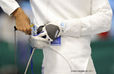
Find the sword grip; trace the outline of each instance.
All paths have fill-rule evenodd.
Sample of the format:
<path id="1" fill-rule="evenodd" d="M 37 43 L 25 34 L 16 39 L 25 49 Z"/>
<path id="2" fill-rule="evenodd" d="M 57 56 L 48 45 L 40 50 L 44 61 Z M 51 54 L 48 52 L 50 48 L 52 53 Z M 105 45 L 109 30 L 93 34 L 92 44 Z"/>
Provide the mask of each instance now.
<path id="1" fill-rule="evenodd" d="M 14 27 L 14 31 L 17 31 L 17 29 L 15 25 Z"/>

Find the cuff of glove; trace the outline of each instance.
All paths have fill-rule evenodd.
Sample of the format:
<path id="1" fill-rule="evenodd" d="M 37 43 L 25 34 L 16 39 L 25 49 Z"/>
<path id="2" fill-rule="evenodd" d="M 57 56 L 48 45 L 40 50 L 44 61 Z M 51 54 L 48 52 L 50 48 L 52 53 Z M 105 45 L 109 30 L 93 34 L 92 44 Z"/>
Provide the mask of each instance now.
<path id="1" fill-rule="evenodd" d="M 64 31 L 63 35 L 66 36 L 76 37 L 80 37 L 81 33 L 82 25 L 83 24 L 80 19 L 75 19 L 73 20 L 67 20 L 63 21 L 63 22 L 65 26 L 64 27 Z"/>

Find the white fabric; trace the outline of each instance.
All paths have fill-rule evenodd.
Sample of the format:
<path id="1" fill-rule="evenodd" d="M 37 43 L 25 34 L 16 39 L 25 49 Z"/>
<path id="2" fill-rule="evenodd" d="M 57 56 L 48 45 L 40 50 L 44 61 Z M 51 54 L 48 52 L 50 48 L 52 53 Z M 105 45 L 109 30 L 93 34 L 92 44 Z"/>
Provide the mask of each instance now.
<path id="1" fill-rule="evenodd" d="M 42 38 L 38 36 L 31 36 L 30 40 L 29 38 L 30 45 L 34 48 L 42 49 L 48 47 L 49 47 L 49 42 L 43 38 Z"/>
<path id="2" fill-rule="evenodd" d="M 44 49 L 46 51 L 50 51 L 52 54 L 47 53 L 45 52 L 44 51 L 44 55 L 46 53 L 45 57 L 45 60 L 43 61 L 47 61 L 47 62 L 44 62 L 45 65 L 41 66 L 43 67 L 42 70 L 42 74 L 96 74 L 95 69 L 91 58 L 92 57 L 88 58 L 88 62 L 87 67 L 85 70 L 76 70 L 71 72 L 71 70 L 69 66 L 68 61 L 65 60 L 64 57 L 60 57 L 62 56 L 55 51 L 53 53 L 53 50 L 48 49 L 50 50 Z M 48 61 L 49 60 L 52 60 L 54 57 L 54 60 L 52 61 Z M 50 56 L 53 55 L 52 57 L 47 56 L 50 55 Z M 49 64 L 47 63 L 49 62 L 52 64 Z M 56 65 L 53 65 L 54 64 Z M 81 71 L 83 72 L 80 72 Z"/>
<path id="3" fill-rule="evenodd" d="M 69 66 L 70 70 L 86 70 L 89 59 L 91 55 L 90 40 L 91 42 L 91 35 L 97 34 L 103 32 L 108 31 L 110 30 L 112 14 L 112 11 L 108 2 L 108 0 L 31 0 L 31 4 L 33 13 L 34 15 L 34 19 L 33 21 L 35 25 L 39 25 L 46 24 L 50 22 L 60 22 L 65 24 L 64 28 L 64 32 L 62 35 L 62 37 L 61 46 L 54 46 L 50 45 L 50 47 L 43 50 L 44 52 L 44 59 L 43 63 L 44 69 L 45 74 L 67 74 L 66 71 L 69 70 L 65 68 L 65 69 L 60 70 L 62 66 L 63 67 Z M 2 3 L 0 5 L 4 10 L 4 11 L 10 14 L 9 8 L 11 8 L 12 10 L 13 7 L 18 5 L 16 2 L 12 8 L 12 4 L 11 6 L 13 0 L 4 0 L 6 1 L 1 0 L 0 3 Z M 69 65 L 64 65 L 64 63 L 66 63 Z M 4 1 L 5 3 L 6 4 L 2 4 Z M 60 54 L 61 58 L 59 58 L 59 56 Z M 59 71 L 59 73 L 56 72 Z M 71 73 L 70 73 L 68 74 L 73 74 Z M 63 60 L 62 62 L 60 61 Z M 58 25 L 60 25 L 59 23 Z M 56 55 L 55 53 L 56 51 Z M 9 7 L 6 7 L 7 6 Z"/>
<path id="4" fill-rule="evenodd" d="M 85 35 L 83 36 L 87 35 L 96 34 L 107 31 L 110 29 L 110 25 L 111 21 L 112 11 L 109 5 L 108 0 L 85 0 L 87 1 L 82 0 L 78 1 L 80 0 L 31 0 L 31 4 L 33 11 L 35 19 L 36 22 L 34 23 L 38 24 L 42 24 L 52 21 L 57 21 L 61 22 L 60 21 L 65 23 L 66 27 L 65 28 L 64 35 L 79 37 Z"/>
<path id="5" fill-rule="evenodd" d="M 0 6 L 3 10 L 5 12 L 9 15 L 13 12 L 18 8 L 20 7 L 18 3 L 14 0 L 0 0 Z"/>
<path id="6" fill-rule="evenodd" d="M 64 69 L 60 70 L 62 65 L 64 68 L 65 66 L 63 61 L 62 63 L 59 57 L 58 59 L 58 55 L 61 55 L 61 57 L 66 60 L 68 65 L 69 63 L 70 70 L 86 70 L 88 62 L 88 58 L 90 58 L 91 54 L 90 42 L 91 40 L 91 35 L 97 34 L 103 32 L 109 31 L 110 30 L 112 14 L 112 11 L 108 2 L 108 0 L 38 0 L 31 0 L 31 4 L 34 15 L 34 23 L 36 24 L 40 24 L 40 25 L 55 21 L 56 22 L 60 22 L 65 24 L 64 28 L 64 32 L 62 35 L 62 37 L 61 46 L 56 46 L 50 45 L 50 48 L 46 48 L 42 51 L 44 51 L 44 63 L 43 61 L 44 69 L 44 74 L 58 74 L 63 73 L 61 74 L 66 74 L 67 69 Z M 58 52 L 57 53 L 56 55 L 54 51 Z M 58 25 L 60 25 L 59 23 Z"/>

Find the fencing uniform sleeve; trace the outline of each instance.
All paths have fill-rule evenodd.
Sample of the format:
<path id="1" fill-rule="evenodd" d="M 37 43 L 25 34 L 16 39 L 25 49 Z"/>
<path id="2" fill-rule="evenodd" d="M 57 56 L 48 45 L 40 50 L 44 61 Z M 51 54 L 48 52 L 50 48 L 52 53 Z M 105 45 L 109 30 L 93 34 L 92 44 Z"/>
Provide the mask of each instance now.
<path id="1" fill-rule="evenodd" d="M 9 15 L 11 15 L 11 13 L 12 13 L 19 7 L 20 7 L 18 3 L 14 0 L 0 0 L 0 6 L 3 10 L 3 11 Z"/>
<path id="2" fill-rule="evenodd" d="M 108 0 L 92 0 L 91 5 L 91 15 L 81 18 L 79 18 L 68 20 L 66 20 L 61 22 L 65 24 L 64 33 L 64 34 L 73 36 L 78 37 L 88 35 L 97 34 L 103 32 L 108 31 L 110 30 L 112 15 L 112 11 L 109 4 Z"/>

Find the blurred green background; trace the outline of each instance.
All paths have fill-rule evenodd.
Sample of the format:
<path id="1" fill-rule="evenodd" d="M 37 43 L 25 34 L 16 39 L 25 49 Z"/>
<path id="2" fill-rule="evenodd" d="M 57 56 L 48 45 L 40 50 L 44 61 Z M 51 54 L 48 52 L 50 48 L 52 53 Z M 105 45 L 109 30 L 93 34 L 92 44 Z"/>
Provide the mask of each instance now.
<path id="1" fill-rule="evenodd" d="M 106 34 L 102 36 L 101 35 L 99 36 L 95 36 L 94 39 L 91 44 L 92 50 L 92 56 L 93 60 L 97 73 L 98 74 L 114 74 L 114 32 L 113 34 L 114 30 L 114 19 L 112 22 L 112 26 L 111 31 Z M 5 32 L 2 33 L 5 33 L 8 37 L 7 38 L 3 37 L 3 35 L 4 34 L 0 33 L 0 74 L 8 74 L 12 73 L 9 71 L 13 71 L 16 70 L 14 58 L 15 58 L 14 55 L 15 57 L 14 48 L 14 42 L 11 42 L 7 40 L 12 39 L 14 38 L 12 38 L 13 34 L 13 32 L 10 39 L 10 35 L 7 35 L 8 34 Z M 16 37 L 18 37 L 17 42 L 17 52 L 16 57 L 18 70 L 18 74 L 23 74 L 26 64 L 30 55 L 30 48 L 28 44 L 27 39 L 29 37 L 24 38 L 21 40 L 19 40 L 19 36 Z M 41 68 L 43 56 L 43 54 L 42 50 L 36 50 L 34 55 L 33 56 L 33 68 L 34 74 L 41 74 Z M 23 2 L 20 0 L 18 1 L 25 11 L 30 18 L 31 20 L 32 18 L 31 9 L 29 3 L 29 1 L 27 0 L 23 0 Z M 113 10 L 114 10 L 114 0 L 109 0 L 110 3 Z M 2 11 L 1 9 L 0 12 L 1 16 L 0 17 L 5 17 L 3 16 L 7 17 L 7 15 L 5 15 Z M 31 69 L 31 67 L 29 67 L 28 72 L 28 74 L 32 74 Z M 16 34 L 20 35 L 22 34 L 18 33 Z M 1 32 L 3 31 L 0 30 L 0 32 Z M 29 13 L 26 12 L 30 11 L 29 12 Z M 24 40 L 25 42 L 22 41 Z M 0 20 L 2 20 L 1 18 Z M 1 28 L 1 24 L 0 26 Z M 14 31 L 10 31 L 12 32 Z M 13 72 L 12 74 L 14 74 Z"/>
<path id="2" fill-rule="evenodd" d="M 105 40 L 101 40 L 93 42 L 92 41 L 91 47 L 92 45 L 92 49 L 93 53 L 92 51 L 92 56 L 95 66 L 97 73 L 98 74 L 114 74 L 114 40 L 106 39 L 108 40 L 103 41 Z M 1 68 L 8 65 L 13 65 L 14 63 L 14 51 L 12 51 L 13 47 L 14 47 L 13 44 L 7 44 L 9 43 L 2 41 L 0 43 L 0 50 L 1 48 L 0 53 L 0 68 Z M 43 55 L 41 50 L 36 50 L 34 55 L 33 58 L 33 68 L 34 74 L 41 74 L 41 67 Z M 26 66 L 18 63 L 19 73 L 19 74 L 23 74 L 25 67 Z M 29 74 L 31 74 L 31 70 L 29 66 L 28 73 Z M 9 45 L 10 45 L 10 49 L 9 46 Z"/>

